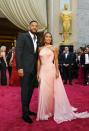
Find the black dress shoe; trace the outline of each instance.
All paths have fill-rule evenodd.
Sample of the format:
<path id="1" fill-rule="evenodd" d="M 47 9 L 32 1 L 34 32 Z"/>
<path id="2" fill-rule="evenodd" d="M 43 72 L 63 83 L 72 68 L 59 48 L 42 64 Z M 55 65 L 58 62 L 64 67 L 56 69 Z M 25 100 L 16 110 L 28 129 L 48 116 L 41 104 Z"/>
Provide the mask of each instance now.
<path id="1" fill-rule="evenodd" d="M 34 123 L 33 122 L 32 119 L 28 116 L 23 116 L 22 119 L 26 122 L 30 124 Z"/>
<path id="2" fill-rule="evenodd" d="M 29 110 L 29 115 L 37 116 L 37 113 L 30 111 Z"/>

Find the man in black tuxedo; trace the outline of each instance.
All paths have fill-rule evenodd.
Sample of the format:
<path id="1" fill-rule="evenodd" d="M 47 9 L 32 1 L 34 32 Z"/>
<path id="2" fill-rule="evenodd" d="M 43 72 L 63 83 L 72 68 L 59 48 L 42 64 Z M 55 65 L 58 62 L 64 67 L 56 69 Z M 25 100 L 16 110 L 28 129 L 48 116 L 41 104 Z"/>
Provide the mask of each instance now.
<path id="1" fill-rule="evenodd" d="M 80 62 L 83 68 L 83 82 L 84 86 L 86 86 L 88 82 L 88 78 L 89 68 L 89 48 L 87 47 L 86 47 L 84 52 L 81 56 L 80 58 Z"/>
<path id="2" fill-rule="evenodd" d="M 69 52 L 69 48 L 67 47 L 65 47 L 63 52 L 60 56 L 60 62 L 59 62 L 63 69 L 63 74 L 64 84 L 67 84 L 67 80 L 69 79 L 69 84 L 72 85 L 72 72 L 73 58 L 73 54 Z"/>
<path id="3" fill-rule="evenodd" d="M 28 28 L 29 29 L 28 32 L 24 33 L 21 33 L 18 37 L 16 43 L 16 63 L 18 71 L 18 73 L 21 78 L 21 92 L 22 108 L 23 115 L 22 117 L 25 122 L 31 123 L 33 122 L 31 118 L 30 119 L 29 115 L 34 115 L 35 117 L 36 113 L 30 111 L 29 108 L 29 104 L 30 104 L 34 88 L 33 83 L 33 82 L 35 78 L 35 76 L 37 65 L 37 53 L 38 47 L 37 36 L 36 34 L 38 29 L 38 25 L 37 21 L 31 21 Z"/>

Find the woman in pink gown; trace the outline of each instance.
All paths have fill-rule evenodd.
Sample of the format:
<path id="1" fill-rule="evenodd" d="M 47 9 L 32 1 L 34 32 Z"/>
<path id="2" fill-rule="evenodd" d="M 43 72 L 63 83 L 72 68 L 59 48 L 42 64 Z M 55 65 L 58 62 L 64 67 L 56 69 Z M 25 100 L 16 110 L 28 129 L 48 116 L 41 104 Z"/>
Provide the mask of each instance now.
<path id="1" fill-rule="evenodd" d="M 37 121 L 40 120 L 48 120 L 48 118 L 53 116 L 54 120 L 58 123 L 61 123 L 65 121 L 69 121 L 78 118 L 89 118 L 89 113 L 87 112 L 79 113 L 75 113 L 76 108 L 74 108 L 71 106 L 66 93 L 64 87 L 60 74 L 59 70 L 58 69 L 58 62 L 57 53 L 57 49 L 52 46 L 52 35 L 48 32 L 44 34 L 43 41 L 43 48 L 42 46 L 39 50 L 38 67 L 38 71 L 37 75 L 39 83 L 39 93 L 38 108 L 37 117 Z"/>

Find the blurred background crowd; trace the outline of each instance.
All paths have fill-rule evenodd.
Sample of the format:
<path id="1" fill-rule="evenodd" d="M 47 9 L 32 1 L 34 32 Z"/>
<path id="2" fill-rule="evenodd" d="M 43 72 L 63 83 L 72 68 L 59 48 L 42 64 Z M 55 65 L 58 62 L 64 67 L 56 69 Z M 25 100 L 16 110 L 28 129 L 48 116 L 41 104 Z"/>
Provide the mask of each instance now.
<path id="1" fill-rule="evenodd" d="M 61 74 L 64 84 L 68 84 L 72 85 L 75 80 L 77 84 L 81 84 L 85 86 L 89 84 L 89 47 L 88 45 L 85 47 L 81 47 L 75 51 L 70 51 L 70 48 L 66 46 L 62 49 L 62 51 L 61 52 L 59 48 L 59 52 L 58 57 L 59 65 L 59 69 L 61 73 Z M 9 48 L 8 52 L 6 46 L 1 46 L 0 49 L 0 85 L 5 85 L 18 86 L 20 84 L 19 81 L 20 78 L 18 77 L 18 73 L 16 69 L 16 58 L 15 49 L 14 45 L 10 50 Z"/>

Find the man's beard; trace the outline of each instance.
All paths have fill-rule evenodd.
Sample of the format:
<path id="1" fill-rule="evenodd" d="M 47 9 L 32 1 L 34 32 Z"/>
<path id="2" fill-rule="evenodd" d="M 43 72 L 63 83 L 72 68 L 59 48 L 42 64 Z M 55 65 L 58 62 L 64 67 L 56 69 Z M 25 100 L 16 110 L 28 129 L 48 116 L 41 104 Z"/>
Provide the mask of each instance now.
<path id="1" fill-rule="evenodd" d="M 37 35 L 37 31 L 35 32 L 34 33 L 31 29 L 30 31 L 32 34 Z"/>

